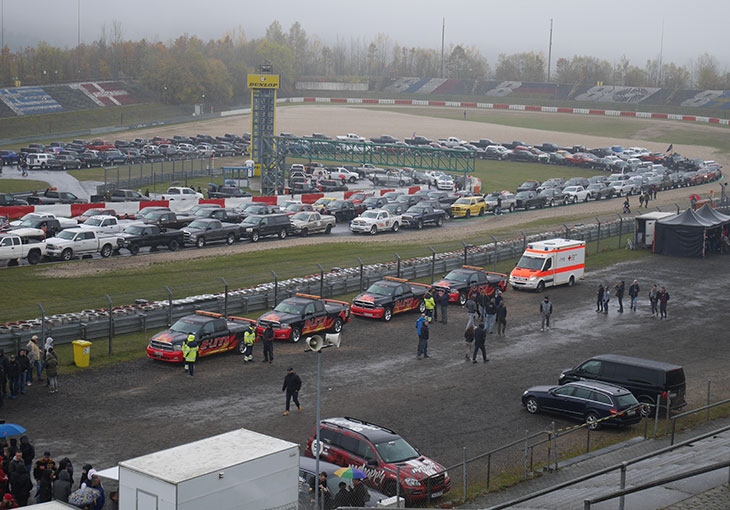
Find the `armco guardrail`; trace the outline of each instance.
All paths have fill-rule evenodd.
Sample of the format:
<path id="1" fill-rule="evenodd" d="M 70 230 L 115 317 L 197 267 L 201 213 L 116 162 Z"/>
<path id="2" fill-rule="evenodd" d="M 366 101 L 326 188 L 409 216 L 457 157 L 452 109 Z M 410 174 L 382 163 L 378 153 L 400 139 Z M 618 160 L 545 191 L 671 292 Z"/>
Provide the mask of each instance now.
<path id="1" fill-rule="evenodd" d="M 490 267 L 500 261 L 516 258 L 521 255 L 528 242 L 558 237 L 568 237 L 589 242 L 633 232 L 634 222 L 617 219 L 609 222 L 586 224 L 500 241 L 495 238 L 493 243 L 472 246 L 464 243 L 464 249 L 403 260 L 345 268 L 338 268 L 319 274 L 266 283 L 252 287 L 174 299 L 168 288 L 169 299 L 151 302 L 140 300 L 134 304 L 111 307 L 111 318 L 109 308 L 92 309 L 40 317 L 32 320 L 9 323 L 0 326 L 0 348 L 17 349 L 33 335 L 52 335 L 57 344 L 64 344 L 76 339 L 96 339 L 166 327 L 182 316 L 201 310 L 233 315 L 271 308 L 282 299 L 301 292 L 329 297 L 355 292 L 386 276 L 397 276 L 410 279 L 424 278 L 446 272 L 465 264 Z"/>

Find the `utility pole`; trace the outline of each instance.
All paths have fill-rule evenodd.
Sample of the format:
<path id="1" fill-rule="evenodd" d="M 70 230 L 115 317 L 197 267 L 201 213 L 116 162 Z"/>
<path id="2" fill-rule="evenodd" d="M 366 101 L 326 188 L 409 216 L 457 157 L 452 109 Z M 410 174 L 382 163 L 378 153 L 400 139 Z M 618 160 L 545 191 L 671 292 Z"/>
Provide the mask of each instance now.
<path id="1" fill-rule="evenodd" d="M 551 19 L 550 22 L 549 48 L 548 57 L 548 58 L 547 81 L 550 82 L 551 72 L 551 58 L 552 48 L 553 26 L 553 19 Z"/>
<path id="2" fill-rule="evenodd" d="M 664 17 L 662 20 L 662 26 L 660 44 L 660 48 L 659 61 L 657 79 L 657 87 L 659 87 L 661 82 L 662 69 L 663 61 L 663 50 L 664 28 Z"/>
<path id="3" fill-rule="evenodd" d="M 2 50 L 3 49 L 5 45 L 4 40 L 4 0 L 0 0 L 0 50 Z"/>
<path id="4" fill-rule="evenodd" d="M 80 23 L 81 15 L 81 0 L 77 0 L 77 47 L 80 47 L 81 33 Z"/>
<path id="5" fill-rule="evenodd" d="M 442 31 L 441 52 L 441 72 L 440 74 L 442 79 L 444 76 L 444 49 L 445 27 L 445 18 L 442 18 Z"/>

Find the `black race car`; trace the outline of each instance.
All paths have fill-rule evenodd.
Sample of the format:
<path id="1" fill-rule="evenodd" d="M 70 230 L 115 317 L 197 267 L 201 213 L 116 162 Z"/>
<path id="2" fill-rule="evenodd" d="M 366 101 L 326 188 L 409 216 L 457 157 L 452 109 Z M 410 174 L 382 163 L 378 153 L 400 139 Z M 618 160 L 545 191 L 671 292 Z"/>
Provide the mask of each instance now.
<path id="1" fill-rule="evenodd" d="M 351 308 L 353 315 L 371 318 L 382 318 L 385 322 L 390 321 L 394 314 L 416 309 L 422 314 L 425 310 L 425 305 L 423 299 L 431 285 L 408 282 L 408 280 L 390 277 L 385 277 L 385 279 L 375 282 L 364 292 L 355 297 Z"/>
<path id="2" fill-rule="evenodd" d="M 500 273 L 489 272 L 480 267 L 468 266 L 462 266 L 461 268 L 453 270 L 449 273 L 441 280 L 433 284 L 433 288 L 448 292 L 450 302 L 456 302 L 461 305 L 465 304 L 468 298 L 469 292 L 479 292 L 483 291 L 489 295 L 493 295 L 497 289 L 503 292 L 507 290 L 508 280 L 508 275 Z"/>

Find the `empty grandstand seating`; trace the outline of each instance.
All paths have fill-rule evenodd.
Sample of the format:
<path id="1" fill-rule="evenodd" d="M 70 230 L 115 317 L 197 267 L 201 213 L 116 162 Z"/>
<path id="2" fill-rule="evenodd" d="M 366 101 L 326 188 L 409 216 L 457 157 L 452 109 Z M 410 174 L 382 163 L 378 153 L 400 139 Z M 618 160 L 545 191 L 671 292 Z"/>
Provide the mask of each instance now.
<path id="1" fill-rule="evenodd" d="M 64 110 L 70 111 L 75 110 L 82 110 L 96 108 L 98 105 L 85 94 L 79 90 L 67 85 L 44 86 L 47 93 L 63 106 Z"/>
<path id="2" fill-rule="evenodd" d="M 19 87 L 15 88 L 0 89 L 0 100 L 17 115 L 28 115 L 63 111 L 63 107 L 40 87 Z"/>

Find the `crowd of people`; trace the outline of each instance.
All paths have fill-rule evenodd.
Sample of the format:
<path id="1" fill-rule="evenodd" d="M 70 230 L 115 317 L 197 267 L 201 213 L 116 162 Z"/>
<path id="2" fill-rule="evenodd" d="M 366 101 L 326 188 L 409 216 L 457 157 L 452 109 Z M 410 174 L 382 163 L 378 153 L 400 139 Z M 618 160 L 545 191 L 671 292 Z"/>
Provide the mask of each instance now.
<path id="1" fill-rule="evenodd" d="M 6 355 L 5 350 L 0 348 L 0 408 L 6 398 L 13 400 L 24 394 L 27 387 L 32 386 L 34 379 L 38 382 L 44 382 L 48 387 L 50 393 L 57 393 L 58 366 L 59 362 L 57 353 L 53 347 L 53 338 L 48 336 L 42 349 L 39 345 L 39 338 L 35 334 L 23 348 L 19 349 L 17 353 L 12 352 Z"/>
<path id="2" fill-rule="evenodd" d="M 328 481 L 328 476 L 326 472 L 321 472 L 318 476 L 316 480 L 318 496 L 324 510 L 331 510 L 343 507 L 365 507 L 370 498 L 370 494 L 363 480 L 359 479 L 353 479 L 351 488 L 345 481 L 338 482 L 338 489 L 335 493 L 329 486 Z M 314 479 L 310 484 L 310 502 L 316 502 L 315 494 Z"/>
<path id="3" fill-rule="evenodd" d="M 91 465 L 85 464 L 82 469 L 77 486 L 74 477 L 74 469 L 71 461 L 66 456 L 57 463 L 51 456 L 50 451 L 45 451 L 41 457 L 36 459 L 35 448 L 27 436 L 22 436 L 19 442 L 14 438 L 0 438 L 0 509 L 16 508 L 56 500 L 71 504 L 84 510 L 102 510 L 107 499 L 101 479 Z M 118 500 L 117 491 L 108 495 L 114 506 Z"/>
<path id="4" fill-rule="evenodd" d="M 651 307 L 652 316 L 662 319 L 667 319 L 667 306 L 670 299 L 669 293 L 665 287 L 654 284 L 650 290 L 648 296 Z M 597 292 L 596 305 L 596 312 L 601 313 L 608 314 L 612 294 L 612 290 L 608 283 L 599 284 Z M 613 295 L 616 299 L 618 306 L 617 313 L 624 313 L 623 301 L 626 291 L 625 283 L 623 280 L 613 286 Z M 628 293 L 630 300 L 630 309 L 636 312 L 640 293 L 640 286 L 637 280 L 634 280 L 628 289 Z"/>

